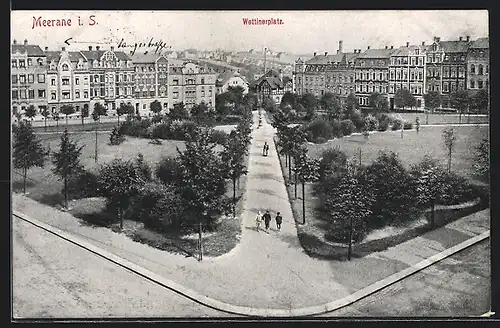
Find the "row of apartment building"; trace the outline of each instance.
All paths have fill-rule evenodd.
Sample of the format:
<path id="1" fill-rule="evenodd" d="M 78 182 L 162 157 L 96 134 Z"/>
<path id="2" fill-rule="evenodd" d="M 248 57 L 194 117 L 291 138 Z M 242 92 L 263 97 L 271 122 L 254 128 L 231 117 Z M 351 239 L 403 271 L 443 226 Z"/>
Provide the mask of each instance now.
<path id="1" fill-rule="evenodd" d="M 132 104 L 138 113 L 148 113 L 152 101 L 159 101 L 166 110 L 181 102 L 189 109 L 194 105 L 203 102 L 210 106 L 215 106 L 216 84 L 217 74 L 208 67 L 185 61 L 168 58 L 164 55 L 143 53 L 130 56 L 123 51 L 115 51 L 112 45 L 109 50 L 89 46 L 88 50 L 68 51 L 63 47 L 60 51 L 49 51 L 47 47 L 43 50 L 37 45 L 30 45 L 26 39 L 23 44 L 19 44 L 14 40 L 11 50 L 11 93 L 13 113 L 21 112 L 32 104 L 40 112 L 47 108 L 52 112 L 58 112 L 61 106 L 68 104 L 73 105 L 77 112 L 85 108 L 93 108 L 95 103 L 101 103 L 110 110 L 114 110 L 123 103 Z"/>
<path id="2" fill-rule="evenodd" d="M 344 99 L 351 93 L 355 94 L 361 106 L 368 106 L 370 93 L 377 92 L 386 96 L 392 109 L 395 107 L 394 98 L 398 89 L 407 88 L 415 97 L 417 101 L 417 108 L 424 109 L 424 94 L 430 91 L 438 91 L 443 97 L 443 107 L 449 107 L 449 95 L 453 92 L 460 90 L 467 90 L 474 92 L 483 89 L 489 90 L 489 38 L 479 38 L 473 41 L 468 36 L 454 41 L 441 41 L 439 37 L 435 37 L 432 44 L 427 45 L 423 42 L 419 45 L 412 45 L 408 43 L 404 46 L 397 48 L 387 46 L 381 49 L 371 49 L 369 45 L 363 53 L 360 48 L 348 53 L 343 52 L 341 40 L 336 54 L 330 55 L 326 52 L 322 55 L 314 54 L 312 59 L 305 61 L 299 58 L 295 63 L 293 78 L 293 91 L 299 94 L 311 93 L 320 96 L 330 91 Z"/>

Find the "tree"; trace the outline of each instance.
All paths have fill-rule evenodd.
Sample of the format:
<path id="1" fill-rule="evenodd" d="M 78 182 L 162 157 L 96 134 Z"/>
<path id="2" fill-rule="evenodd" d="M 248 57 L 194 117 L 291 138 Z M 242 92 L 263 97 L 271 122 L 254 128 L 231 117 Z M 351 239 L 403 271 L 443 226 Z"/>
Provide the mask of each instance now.
<path id="1" fill-rule="evenodd" d="M 296 109 L 299 99 L 298 95 L 294 93 L 289 92 L 285 92 L 285 93 L 281 99 L 280 108 L 284 108 L 288 105 L 292 107 L 290 108 Z"/>
<path id="2" fill-rule="evenodd" d="M 159 114 L 161 112 L 162 108 L 161 103 L 157 100 L 153 101 L 155 102 L 150 103 L 150 111 L 152 111 L 153 112 L 155 116 Z"/>
<path id="3" fill-rule="evenodd" d="M 109 144 L 112 145 L 118 145 L 122 143 L 125 139 L 125 138 L 117 126 L 114 126 L 110 134 L 110 140 Z"/>
<path id="4" fill-rule="evenodd" d="M 332 93 L 330 92 L 326 92 L 321 98 L 319 102 L 320 105 L 322 109 L 326 111 L 328 117 L 331 121 L 336 119 L 340 119 L 343 115 L 343 110 L 342 105 L 339 98 Z"/>
<path id="5" fill-rule="evenodd" d="M 215 98 L 215 108 L 216 114 L 220 117 L 227 116 L 230 112 L 228 107 L 227 104 L 229 101 L 229 96 L 227 92 L 219 94 L 217 94 Z"/>
<path id="6" fill-rule="evenodd" d="M 245 142 L 241 139 L 236 131 L 231 131 L 223 150 L 220 154 L 222 162 L 225 164 L 225 177 L 231 180 L 233 185 L 233 216 L 235 216 L 236 200 L 236 182 L 242 175 L 246 175 L 248 171 L 247 171 L 243 162 L 244 157 L 247 150 L 247 146 Z"/>
<path id="7" fill-rule="evenodd" d="M 449 128 L 444 130 L 442 135 L 444 143 L 445 149 L 447 150 L 448 156 L 448 172 L 451 172 L 451 165 L 452 153 L 454 150 L 455 145 L 457 138 L 457 137 L 454 133 L 454 132 L 453 128 Z"/>
<path id="8" fill-rule="evenodd" d="M 56 121 L 56 131 L 58 134 L 58 129 L 59 123 L 58 123 L 60 119 L 59 113 L 55 112 L 53 112 L 52 115 L 52 119 Z"/>
<path id="9" fill-rule="evenodd" d="M 169 115 L 170 119 L 174 121 L 175 120 L 181 120 L 188 119 L 189 117 L 189 113 L 187 109 L 185 107 L 183 102 L 181 102 L 176 104 L 175 104 L 171 110 L 170 109 Z"/>
<path id="10" fill-rule="evenodd" d="M 430 109 L 432 113 L 433 112 L 438 108 L 440 108 L 442 103 L 442 99 L 440 93 L 436 91 L 429 91 L 428 93 L 424 94 L 424 100 L 426 109 L 426 124 L 428 124 L 428 112 Z"/>
<path id="11" fill-rule="evenodd" d="M 18 122 L 17 128 L 13 129 L 14 140 L 12 154 L 13 164 L 16 169 L 22 169 L 23 173 L 23 193 L 26 193 L 27 172 L 30 168 L 35 166 L 39 167 L 43 167 L 46 158 L 49 153 L 42 147 L 41 142 L 36 136 L 30 123 L 28 122 Z"/>
<path id="12" fill-rule="evenodd" d="M 386 97 L 381 94 L 377 92 L 373 92 L 369 97 L 369 106 L 375 110 L 376 111 L 382 112 L 387 111 L 388 107 L 388 102 Z"/>
<path id="13" fill-rule="evenodd" d="M 66 125 L 68 125 L 68 116 L 75 113 L 75 108 L 71 105 L 69 104 L 65 104 L 60 108 L 60 112 L 66 116 Z"/>
<path id="14" fill-rule="evenodd" d="M 73 176 L 79 173 L 83 169 L 80 163 L 80 157 L 84 145 L 78 147 L 77 143 L 70 140 L 67 129 L 66 128 L 61 138 L 60 151 L 52 153 L 52 162 L 54 166 L 53 170 L 54 174 L 64 181 L 64 190 L 65 208 L 68 209 L 68 180 Z"/>
<path id="15" fill-rule="evenodd" d="M 36 115 L 36 110 L 34 105 L 30 105 L 26 108 L 25 112 L 25 116 L 29 118 L 32 122 L 33 119 Z"/>
<path id="16" fill-rule="evenodd" d="M 178 150 L 178 157 L 181 174 L 181 181 L 180 192 L 186 207 L 191 217 L 198 219 L 199 249 L 199 261 L 203 259 L 202 234 L 203 226 L 210 224 L 214 217 L 228 210 L 230 204 L 224 196 L 226 191 L 226 187 L 224 175 L 224 167 L 219 156 L 214 151 L 215 144 L 210 143 L 210 131 L 197 127 L 192 139 L 186 142 L 186 150 L 182 152 Z"/>
<path id="17" fill-rule="evenodd" d="M 273 113 L 275 110 L 275 104 L 274 100 L 270 97 L 269 96 L 265 96 L 263 100 L 262 106 L 266 112 L 271 113 Z"/>
<path id="18" fill-rule="evenodd" d="M 117 215 L 120 222 L 120 229 L 123 229 L 123 212 L 130 203 L 130 199 L 137 194 L 140 189 L 146 182 L 145 178 L 138 165 L 130 160 L 125 161 L 121 159 L 115 159 L 109 164 L 104 164 L 99 171 L 99 191 L 102 196 L 106 197 L 108 204 L 117 211 Z"/>
<path id="19" fill-rule="evenodd" d="M 118 107 L 116 111 L 118 120 L 118 126 L 120 122 L 120 116 L 124 115 L 128 115 L 129 116 L 134 114 L 134 108 L 133 106 L 129 104 L 121 103 L 119 107 Z"/>
<path id="20" fill-rule="evenodd" d="M 246 107 L 248 109 L 251 111 L 256 108 L 256 107 L 258 103 L 258 98 L 256 94 L 254 92 L 250 91 L 248 93 L 243 96 L 243 100 L 242 101 L 243 103 Z"/>
<path id="21" fill-rule="evenodd" d="M 206 121 L 207 119 L 210 115 L 208 106 L 203 102 L 199 104 L 194 105 L 191 109 L 191 117 L 193 117 L 196 122 L 200 124 L 202 122 Z"/>
<path id="22" fill-rule="evenodd" d="M 338 183 L 332 187 L 332 191 L 327 194 L 326 205 L 330 213 L 333 220 L 341 222 L 346 229 L 348 235 L 347 239 L 348 249 L 347 257 L 350 262 L 351 259 L 353 238 L 355 233 L 359 235 L 359 239 L 363 236 L 366 229 L 365 221 L 372 212 L 371 207 L 375 200 L 367 188 L 365 188 L 359 178 L 359 174 L 356 168 L 356 164 L 348 163 L 346 173 L 340 178 Z"/>
<path id="23" fill-rule="evenodd" d="M 232 87 L 234 86 L 229 86 L 227 90 L 228 96 L 229 101 L 235 105 L 236 106 L 240 105 L 242 103 L 244 90 L 241 86 Z"/>
<path id="24" fill-rule="evenodd" d="M 318 100 L 316 96 L 314 94 L 310 93 L 306 93 L 300 97 L 298 101 L 306 110 L 311 110 L 309 109 L 316 110 L 318 106 Z"/>
<path id="25" fill-rule="evenodd" d="M 48 107 L 44 107 L 41 113 L 44 118 L 44 131 L 48 130 L 47 129 L 47 119 L 50 115 L 50 111 L 46 108 Z"/>
<path id="26" fill-rule="evenodd" d="M 352 91 L 347 97 L 345 101 L 345 109 L 346 113 L 345 113 L 347 117 L 351 117 L 352 113 L 358 111 L 359 109 L 359 104 L 357 99 L 354 93 Z"/>
<path id="27" fill-rule="evenodd" d="M 474 168 L 478 177 L 485 181 L 487 181 L 490 174 L 489 149 L 490 145 L 489 144 L 489 139 L 483 138 L 476 150 L 476 154 L 474 162 Z"/>
<path id="28" fill-rule="evenodd" d="M 472 107 L 479 112 L 484 113 L 488 113 L 489 111 L 489 95 L 487 90 L 483 89 L 481 89 L 473 96 L 472 101 L 473 106 Z"/>
<path id="29" fill-rule="evenodd" d="M 318 159 L 310 158 L 307 154 L 307 147 L 302 147 L 297 151 L 298 155 L 296 157 L 294 169 L 297 174 L 298 181 L 302 184 L 302 202 L 303 216 L 303 220 L 302 224 L 306 224 L 305 213 L 305 184 L 308 182 L 316 182 L 319 178 L 320 162 Z"/>
<path id="30" fill-rule="evenodd" d="M 406 106 L 411 108 L 415 106 L 416 104 L 416 99 L 413 95 L 408 89 L 404 88 L 400 89 L 396 91 L 394 100 L 395 104 L 398 108 L 403 108 L 404 110 Z"/>
<path id="31" fill-rule="evenodd" d="M 450 96 L 450 102 L 452 107 L 456 109 L 459 113 L 459 122 L 461 125 L 461 117 L 464 112 L 468 111 L 471 100 L 467 91 L 465 90 L 458 90 L 460 91 L 453 92 Z"/>
<path id="32" fill-rule="evenodd" d="M 89 117 L 89 109 L 87 105 L 85 105 L 82 110 L 81 112 L 81 116 L 82 128 L 84 127 L 84 119 L 87 117 Z"/>
<path id="33" fill-rule="evenodd" d="M 95 103 L 93 112 L 92 113 L 92 118 L 95 123 L 100 122 L 100 116 L 106 113 L 106 108 L 99 103 Z M 95 127 L 95 154 L 94 158 L 96 164 L 98 161 L 98 125 L 96 124 Z"/>

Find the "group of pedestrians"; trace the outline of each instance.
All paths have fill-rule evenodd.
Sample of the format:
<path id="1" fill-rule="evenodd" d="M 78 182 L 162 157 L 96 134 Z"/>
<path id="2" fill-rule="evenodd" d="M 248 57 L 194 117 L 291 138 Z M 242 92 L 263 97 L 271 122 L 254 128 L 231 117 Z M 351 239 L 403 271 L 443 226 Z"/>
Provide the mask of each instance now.
<path id="1" fill-rule="evenodd" d="M 261 211 L 258 212 L 256 219 L 256 225 L 257 231 L 260 231 L 260 226 L 262 221 L 264 221 L 265 226 L 265 230 L 268 231 L 269 229 L 272 218 L 270 213 L 269 210 L 265 210 L 267 211 L 262 215 Z M 277 212 L 275 219 L 277 230 L 280 231 L 281 229 L 282 221 L 282 217 L 280 213 L 281 212 Z"/>

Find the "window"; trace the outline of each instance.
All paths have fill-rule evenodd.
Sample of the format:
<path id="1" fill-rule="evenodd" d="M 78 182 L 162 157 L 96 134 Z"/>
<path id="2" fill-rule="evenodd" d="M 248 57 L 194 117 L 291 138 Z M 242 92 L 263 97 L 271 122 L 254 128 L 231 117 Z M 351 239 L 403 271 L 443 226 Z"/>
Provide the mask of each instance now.
<path id="1" fill-rule="evenodd" d="M 29 99 L 33 99 L 35 98 L 35 94 L 34 90 L 30 89 L 29 91 L 28 89 L 28 97 Z"/>
<path id="2" fill-rule="evenodd" d="M 23 74 L 19 76 L 19 79 L 21 84 L 25 84 L 26 82 L 26 75 Z"/>
<path id="3" fill-rule="evenodd" d="M 476 65 L 472 64 L 470 66 L 470 73 L 475 74 L 475 66 Z"/>
<path id="4" fill-rule="evenodd" d="M 179 85 L 179 80 L 177 79 L 173 79 L 173 84 L 175 85 Z"/>
<path id="5" fill-rule="evenodd" d="M 56 81 L 55 78 L 52 78 L 51 81 L 51 85 L 54 86 L 56 85 Z"/>
<path id="6" fill-rule="evenodd" d="M 478 87 L 479 89 L 483 89 L 483 81 L 482 80 L 478 80 Z"/>
<path id="7" fill-rule="evenodd" d="M 69 78 L 63 78 L 62 81 L 62 85 L 69 85 Z"/>
<path id="8" fill-rule="evenodd" d="M 450 85 L 450 91 L 453 92 L 457 91 L 457 87 L 456 82 L 451 82 Z"/>
<path id="9" fill-rule="evenodd" d="M 43 74 L 38 74 L 37 77 L 38 83 L 45 83 L 45 75 Z"/>
<path id="10" fill-rule="evenodd" d="M 87 90 L 85 90 L 84 93 L 84 97 L 86 100 L 89 96 L 89 94 Z"/>
<path id="11" fill-rule="evenodd" d="M 443 83 L 443 92 L 448 92 L 449 91 L 448 88 L 448 82 L 444 82 L 446 83 Z"/>
<path id="12" fill-rule="evenodd" d="M 32 66 L 32 59 L 30 58 L 27 59 L 27 64 L 28 66 Z"/>
<path id="13" fill-rule="evenodd" d="M 452 78 L 456 77 L 457 73 L 456 70 L 458 69 L 455 67 L 451 67 L 451 76 Z"/>
<path id="14" fill-rule="evenodd" d="M 178 94 L 179 96 L 178 92 L 173 92 L 173 99 L 178 99 Z"/>
<path id="15" fill-rule="evenodd" d="M 69 91 L 66 91 L 62 92 L 63 99 L 70 99 L 70 93 Z"/>
<path id="16" fill-rule="evenodd" d="M 88 85 L 88 77 L 84 77 L 84 85 Z"/>
<path id="17" fill-rule="evenodd" d="M 51 100 L 56 100 L 56 93 L 57 92 L 53 91 L 51 93 Z"/>
<path id="18" fill-rule="evenodd" d="M 105 96 L 105 91 L 104 87 L 101 87 L 100 90 L 100 95 L 101 97 Z"/>
<path id="19" fill-rule="evenodd" d="M 46 98 L 46 91 L 42 89 L 39 89 L 38 92 L 38 98 Z"/>
<path id="20" fill-rule="evenodd" d="M 475 82 L 476 81 L 472 80 L 470 82 L 470 88 L 473 89 L 475 88 Z"/>
<path id="21" fill-rule="evenodd" d="M 75 78 L 75 85 L 79 85 L 79 78 Z"/>
<path id="22" fill-rule="evenodd" d="M 18 91 L 16 90 L 12 90 L 12 99 L 18 99 Z"/>
<path id="23" fill-rule="evenodd" d="M 478 65 L 478 75 L 483 75 L 483 65 L 479 64 L 481 65 Z"/>
<path id="24" fill-rule="evenodd" d="M 67 64 L 63 64 L 62 66 L 62 70 L 64 71 L 68 71 L 69 70 L 69 66 Z"/>
<path id="25" fill-rule="evenodd" d="M 19 67 L 24 68 L 26 67 L 25 62 L 25 60 L 19 60 Z"/>
<path id="26" fill-rule="evenodd" d="M 104 75 L 100 75 L 100 82 L 102 83 L 106 82 L 105 81 Z M 95 77 L 95 81 L 97 82 L 97 74 Z"/>
<path id="27" fill-rule="evenodd" d="M 446 54 L 444 60 L 447 61 L 449 60 L 449 56 L 450 55 Z"/>
<path id="28" fill-rule="evenodd" d="M 80 98 L 80 91 L 78 90 L 76 91 L 75 92 L 75 98 L 78 99 Z"/>
<path id="29" fill-rule="evenodd" d="M 487 75 L 489 72 L 489 65 L 485 65 L 485 71 Z"/>
<path id="30" fill-rule="evenodd" d="M 203 78 L 201 78 L 201 84 L 205 84 L 205 79 Z"/>
<path id="31" fill-rule="evenodd" d="M 17 60 L 12 60 L 11 63 L 11 67 L 13 68 L 17 68 Z"/>
<path id="32" fill-rule="evenodd" d="M 449 77 L 449 67 L 444 67 L 443 70 L 443 77 Z"/>
<path id="33" fill-rule="evenodd" d="M 43 65 L 43 60 L 40 58 L 37 59 L 38 66 L 43 66 L 44 64 Z"/>
<path id="34" fill-rule="evenodd" d="M 12 84 L 17 84 L 18 82 L 18 76 L 16 75 L 12 75 Z"/>
<path id="35" fill-rule="evenodd" d="M 460 90 L 464 90 L 464 82 L 463 81 L 459 81 L 458 88 Z"/>
<path id="36" fill-rule="evenodd" d="M 28 74 L 28 83 L 34 83 L 34 74 Z"/>

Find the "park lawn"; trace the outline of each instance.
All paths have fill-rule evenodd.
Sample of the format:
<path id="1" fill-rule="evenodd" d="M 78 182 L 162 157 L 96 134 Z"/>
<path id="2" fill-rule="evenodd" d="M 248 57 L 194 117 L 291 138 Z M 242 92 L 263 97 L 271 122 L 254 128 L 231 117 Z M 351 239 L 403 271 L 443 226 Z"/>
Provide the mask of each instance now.
<path id="1" fill-rule="evenodd" d="M 423 158 L 424 154 L 428 154 L 446 165 L 447 159 L 442 142 L 441 135 L 444 127 L 422 127 L 417 135 L 416 130 L 405 130 L 402 140 L 400 131 L 377 132 L 371 135 L 366 143 L 362 135 L 355 135 L 338 139 L 322 144 L 308 144 L 309 154 L 317 158 L 321 156 L 322 151 L 334 147 L 339 147 L 349 156 L 359 159 L 359 148 L 362 148 L 362 164 L 366 165 L 376 158 L 380 150 L 391 150 L 397 152 L 405 167 L 417 163 Z M 321 201 L 315 193 L 313 184 L 309 183 L 305 187 L 305 209 L 306 225 L 302 225 L 302 191 L 301 184 L 297 185 L 297 199 L 295 199 L 294 185 L 290 183 L 287 188 L 302 245 L 309 254 L 315 254 L 328 257 L 330 250 L 337 248 L 326 240 L 325 234 L 328 230 L 328 215 L 321 210 Z M 455 151 L 452 157 L 452 170 L 473 180 L 475 179 L 472 166 L 475 155 L 475 148 L 484 137 L 488 137 L 488 131 L 489 127 L 485 126 L 454 127 L 458 134 L 458 138 Z M 280 156 L 280 160 L 285 181 L 289 181 L 288 176 L 288 169 L 285 165 L 284 157 Z"/>
<path id="2" fill-rule="evenodd" d="M 438 124 L 460 124 L 460 118 L 459 114 L 431 114 L 427 115 L 424 113 L 387 113 L 390 115 L 398 116 L 407 121 L 413 123 L 415 123 L 417 116 L 421 125 L 427 124 L 431 125 Z M 489 115 L 478 115 L 470 114 L 472 115 L 463 114 L 461 118 L 461 123 L 468 123 L 472 124 L 481 123 L 489 123 Z"/>

